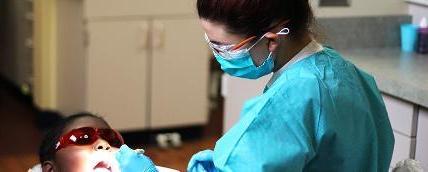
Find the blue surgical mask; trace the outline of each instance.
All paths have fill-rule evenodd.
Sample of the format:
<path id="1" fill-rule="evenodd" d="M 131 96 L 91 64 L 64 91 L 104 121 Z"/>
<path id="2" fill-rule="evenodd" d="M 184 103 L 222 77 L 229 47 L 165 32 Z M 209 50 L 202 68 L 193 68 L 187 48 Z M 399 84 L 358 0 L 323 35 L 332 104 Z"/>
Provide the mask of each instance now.
<path id="1" fill-rule="evenodd" d="M 222 70 L 230 75 L 237 77 L 251 79 L 257 79 L 268 74 L 272 72 L 274 67 L 274 60 L 273 53 L 269 52 L 264 59 L 261 65 L 258 66 L 254 63 L 252 55 L 250 51 L 255 46 L 266 36 L 264 35 L 256 41 L 253 45 L 248 48 L 245 48 L 237 50 L 229 50 L 235 45 L 218 45 L 211 43 L 206 35 L 205 36 L 210 46 L 213 50 L 214 55 L 216 59 L 221 66 Z M 288 28 L 285 28 L 276 34 L 282 35 L 286 35 L 290 32 Z"/>
<path id="2" fill-rule="evenodd" d="M 222 70 L 230 75 L 237 77 L 251 79 L 257 79 L 270 73 L 273 71 L 274 63 L 273 56 L 272 58 L 272 53 L 269 53 L 269 55 L 260 66 L 256 66 L 253 61 L 250 53 L 249 52 L 245 52 L 245 53 L 236 54 L 233 59 L 226 59 L 220 55 L 216 53 L 213 54 L 220 65 Z"/>

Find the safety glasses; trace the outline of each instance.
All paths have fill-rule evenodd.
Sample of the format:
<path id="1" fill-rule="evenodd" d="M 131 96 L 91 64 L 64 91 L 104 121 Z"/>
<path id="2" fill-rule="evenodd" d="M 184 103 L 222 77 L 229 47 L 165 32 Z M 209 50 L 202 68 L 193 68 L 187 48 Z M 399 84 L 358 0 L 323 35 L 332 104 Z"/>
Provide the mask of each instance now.
<path id="1" fill-rule="evenodd" d="M 257 36 L 252 36 L 248 38 L 245 39 L 237 44 L 234 44 L 222 45 L 211 42 L 206 33 L 205 34 L 204 36 L 209 46 L 213 51 L 215 53 L 227 59 L 233 59 L 233 54 L 235 54 L 240 51 L 249 51 L 258 43 L 266 36 L 264 35 L 263 35 L 256 40 Z M 276 34 L 282 35 L 286 35 L 290 32 L 288 28 L 284 28 L 279 32 Z M 246 46 L 249 48 L 241 48 L 251 42 L 255 42 L 250 45 L 252 46 Z"/>
<path id="2" fill-rule="evenodd" d="M 246 39 L 237 44 L 234 44 L 222 45 L 211 42 L 208 37 L 206 33 L 205 34 L 205 39 L 207 42 L 210 48 L 216 53 L 220 55 L 228 57 L 228 54 L 231 52 L 235 51 L 239 49 L 248 43 L 252 41 L 256 38 L 258 37 L 254 36 L 253 36 Z"/>
<path id="3" fill-rule="evenodd" d="M 90 145 L 96 142 L 99 138 L 103 139 L 109 143 L 112 147 L 120 148 L 124 143 L 124 141 L 121 135 L 116 131 L 112 129 L 101 129 L 89 127 L 81 127 L 83 128 L 74 129 L 60 137 L 59 141 L 57 143 L 55 148 L 55 152 L 63 148 L 74 145 L 77 146 L 81 146 Z"/>

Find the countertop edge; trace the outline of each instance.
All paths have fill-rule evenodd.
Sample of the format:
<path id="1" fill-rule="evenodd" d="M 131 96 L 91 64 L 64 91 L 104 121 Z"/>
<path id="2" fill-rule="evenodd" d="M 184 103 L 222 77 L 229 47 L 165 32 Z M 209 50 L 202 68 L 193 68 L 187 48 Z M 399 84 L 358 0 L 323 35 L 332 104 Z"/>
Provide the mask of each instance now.
<path id="1" fill-rule="evenodd" d="M 411 54 L 401 52 L 399 47 L 391 47 L 387 48 L 377 48 L 338 50 L 343 56 L 357 67 L 362 70 L 373 76 L 379 89 L 381 92 L 414 104 L 428 108 L 428 76 L 424 73 L 428 74 L 428 55 L 422 55 L 413 53 Z M 378 65 L 372 65 L 374 64 L 380 64 Z"/>
<path id="2" fill-rule="evenodd" d="M 411 85 L 406 83 L 394 81 L 390 79 L 375 77 L 375 80 L 377 84 L 380 91 L 394 97 L 425 107 L 428 107 L 428 102 L 427 100 L 423 100 L 422 97 L 428 97 L 428 93 L 426 93 L 426 90 L 422 90 Z M 409 90 L 413 90 L 414 91 L 409 91 Z M 420 94 L 415 94 L 418 93 Z"/>

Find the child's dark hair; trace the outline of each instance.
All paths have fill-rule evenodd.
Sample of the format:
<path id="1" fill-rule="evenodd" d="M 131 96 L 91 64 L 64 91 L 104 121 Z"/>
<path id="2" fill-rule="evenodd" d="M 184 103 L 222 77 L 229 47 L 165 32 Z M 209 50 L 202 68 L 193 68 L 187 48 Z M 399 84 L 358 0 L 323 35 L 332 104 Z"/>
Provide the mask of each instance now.
<path id="1" fill-rule="evenodd" d="M 39 157 L 40 163 L 42 163 L 49 160 L 53 160 L 54 159 L 55 151 L 55 146 L 57 142 L 61 136 L 64 130 L 67 126 L 71 124 L 79 118 L 90 117 L 98 119 L 102 121 L 108 126 L 110 126 L 108 124 L 103 118 L 96 115 L 90 113 L 84 112 L 85 113 L 80 113 L 69 116 L 64 119 L 57 124 L 46 133 L 39 148 Z"/>

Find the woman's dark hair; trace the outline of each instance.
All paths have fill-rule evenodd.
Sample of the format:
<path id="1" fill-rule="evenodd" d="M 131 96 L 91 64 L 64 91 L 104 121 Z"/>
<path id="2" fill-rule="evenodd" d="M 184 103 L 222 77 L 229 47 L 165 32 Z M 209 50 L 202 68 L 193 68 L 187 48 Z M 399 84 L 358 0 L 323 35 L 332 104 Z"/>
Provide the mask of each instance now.
<path id="1" fill-rule="evenodd" d="M 308 33 L 313 22 L 314 18 L 312 10 L 308 0 L 197 0 L 197 8 L 199 17 L 207 20 L 225 25 L 228 32 L 235 34 L 246 36 L 259 36 L 269 31 L 276 25 L 284 21 L 289 20 L 286 25 L 290 30 L 290 36 L 292 37 L 299 38 L 304 33 Z"/>
<path id="2" fill-rule="evenodd" d="M 75 121 L 80 118 L 89 117 L 98 119 L 102 121 L 108 126 L 110 126 L 108 124 L 103 118 L 90 113 L 84 112 L 85 113 L 80 113 L 72 115 L 66 118 L 59 122 L 45 134 L 44 138 L 39 148 L 39 157 L 40 163 L 42 163 L 49 160 L 53 160 L 55 155 L 55 146 L 64 131 L 64 129 Z"/>

